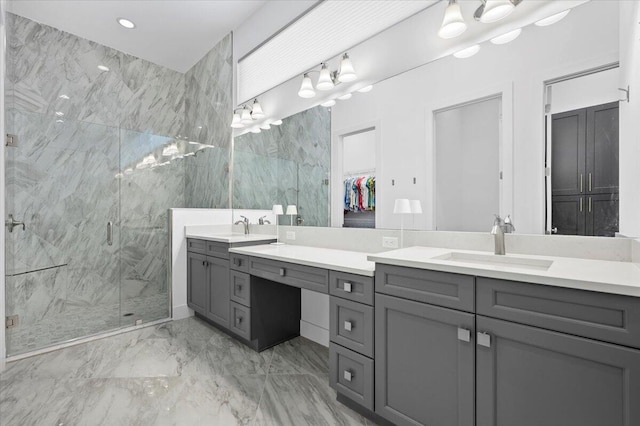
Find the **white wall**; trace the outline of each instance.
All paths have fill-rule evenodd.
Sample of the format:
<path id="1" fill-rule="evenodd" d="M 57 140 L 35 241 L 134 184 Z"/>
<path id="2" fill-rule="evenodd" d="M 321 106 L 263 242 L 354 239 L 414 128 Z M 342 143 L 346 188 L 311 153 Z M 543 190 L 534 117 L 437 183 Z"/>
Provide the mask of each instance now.
<path id="1" fill-rule="evenodd" d="M 383 228 L 399 228 L 399 218 L 393 215 L 393 198 L 420 198 L 425 214 L 415 220 L 418 229 L 432 229 L 433 189 L 433 156 L 429 148 L 433 143 L 433 134 L 429 132 L 425 117 L 432 117 L 431 105 L 445 106 L 449 98 L 452 104 L 462 99 L 473 100 L 489 86 L 495 86 L 498 93 L 501 87 L 512 88 L 512 99 L 503 99 L 503 106 L 512 101 L 512 110 L 503 108 L 504 118 L 512 114 L 513 134 L 502 134 L 505 142 L 513 141 L 512 165 L 513 205 L 512 217 L 519 233 L 542 233 L 544 229 L 544 82 L 552 79 L 617 61 L 619 56 L 618 47 L 618 14 L 617 2 L 590 2 L 576 8 L 560 23 L 547 27 L 527 26 L 516 41 L 499 47 L 483 42 L 481 50 L 476 56 L 464 60 L 448 57 L 376 84 L 372 92 L 362 94 L 356 93 L 351 100 L 338 103 L 332 110 L 332 135 L 340 134 L 341 129 L 350 129 L 377 120 L 381 123 L 382 163 L 378 171 L 377 185 L 378 209 L 377 226 Z M 417 177 L 417 184 L 413 185 L 412 178 Z M 390 185 L 393 178 L 396 186 Z"/>
<path id="2" fill-rule="evenodd" d="M 621 24 L 620 41 L 620 87 L 631 87 L 630 103 L 620 102 L 620 207 L 620 233 L 629 236 L 640 237 L 640 191 L 638 187 L 640 180 L 640 3 L 636 1 L 622 1 L 620 9 L 620 20 Z"/>

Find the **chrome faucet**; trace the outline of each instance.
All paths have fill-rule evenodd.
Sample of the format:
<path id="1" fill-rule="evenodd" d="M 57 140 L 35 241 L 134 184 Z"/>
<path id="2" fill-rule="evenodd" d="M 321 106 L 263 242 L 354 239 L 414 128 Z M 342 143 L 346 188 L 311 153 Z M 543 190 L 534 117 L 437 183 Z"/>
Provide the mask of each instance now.
<path id="1" fill-rule="evenodd" d="M 6 222 L 5 220 L 5 225 L 8 229 L 10 233 L 12 233 L 15 226 L 16 227 L 20 227 L 21 225 L 23 232 L 26 228 L 26 226 L 24 222 L 16 221 L 12 214 L 9 214 L 9 218 Z"/>
<path id="2" fill-rule="evenodd" d="M 513 224 L 509 214 L 503 221 L 499 215 L 495 215 L 494 223 L 490 234 L 494 235 L 495 247 L 494 253 L 497 255 L 505 255 L 505 233 L 511 233 L 515 231 Z"/>
<path id="3" fill-rule="evenodd" d="M 270 221 L 265 219 L 267 217 L 266 215 L 261 217 L 260 217 L 258 221 L 259 225 L 271 224 L 271 222 Z"/>
<path id="4" fill-rule="evenodd" d="M 241 215 L 240 217 L 244 219 L 243 220 L 239 220 L 235 222 L 235 225 L 241 224 L 244 225 L 244 234 L 247 235 L 249 234 L 249 219 L 246 217 Z"/>

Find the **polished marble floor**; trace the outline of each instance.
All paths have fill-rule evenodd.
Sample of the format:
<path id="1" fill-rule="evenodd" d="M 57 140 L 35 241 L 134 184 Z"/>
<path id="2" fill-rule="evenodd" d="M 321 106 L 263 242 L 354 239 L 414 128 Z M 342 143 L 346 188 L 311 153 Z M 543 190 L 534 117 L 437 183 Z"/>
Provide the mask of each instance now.
<path id="1" fill-rule="evenodd" d="M 369 425 L 373 423 L 334 400 L 335 392 L 328 386 L 328 349 L 300 337 L 258 354 L 195 317 L 142 329 L 10 363 L 0 375 L 0 422 L 3 426 L 50 425 L 334 425 Z"/>

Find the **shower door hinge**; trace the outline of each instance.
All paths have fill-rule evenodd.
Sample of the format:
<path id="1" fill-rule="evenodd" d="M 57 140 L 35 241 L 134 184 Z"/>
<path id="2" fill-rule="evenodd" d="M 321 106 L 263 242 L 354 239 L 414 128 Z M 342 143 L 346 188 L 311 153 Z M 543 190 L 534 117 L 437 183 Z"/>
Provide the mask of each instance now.
<path id="1" fill-rule="evenodd" d="M 7 316 L 6 319 L 6 329 L 9 329 L 17 327 L 19 323 L 19 316 L 17 315 L 13 315 L 11 316 Z"/>
<path id="2" fill-rule="evenodd" d="M 17 147 L 18 145 L 18 139 L 17 135 L 10 134 L 6 134 L 5 142 L 5 146 L 10 147 Z"/>

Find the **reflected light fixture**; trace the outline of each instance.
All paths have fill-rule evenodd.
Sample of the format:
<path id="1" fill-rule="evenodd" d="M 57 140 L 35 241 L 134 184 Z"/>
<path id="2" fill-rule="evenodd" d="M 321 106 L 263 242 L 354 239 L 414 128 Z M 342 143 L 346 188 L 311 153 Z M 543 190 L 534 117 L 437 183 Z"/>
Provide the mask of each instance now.
<path id="1" fill-rule="evenodd" d="M 261 123 L 260 128 L 262 130 L 267 130 L 271 129 L 270 123 L 268 122 L 266 122 L 262 124 Z"/>
<path id="2" fill-rule="evenodd" d="M 117 18 L 117 22 L 123 27 L 127 29 L 134 29 L 136 26 L 134 22 L 128 19 L 124 18 Z"/>
<path id="3" fill-rule="evenodd" d="M 334 84 L 330 71 L 325 63 L 323 63 L 316 86 L 317 90 L 325 91 L 333 89 L 335 85 Z"/>
<path id="4" fill-rule="evenodd" d="M 321 106 L 326 107 L 330 107 L 335 105 L 336 103 L 337 102 L 333 99 L 331 99 L 326 101 L 322 103 L 321 102 Z"/>
<path id="5" fill-rule="evenodd" d="M 277 121 L 273 121 L 273 122 L 269 124 L 278 126 L 281 125 L 283 123 L 282 120 L 275 120 Z"/>
<path id="6" fill-rule="evenodd" d="M 60 117 L 64 116 L 64 113 L 60 111 L 56 111 L 55 114 Z"/>
<path id="7" fill-rule="evenodd" d="M 506 17 L 512 13 L 516 6 L 509 0 L 487 0 L 484 5 L 484 9 L 480 18 L 480 22 L 485 23 L 491 23 L 496 22 Z"/>
<path id="8" fill-rule="evenodd" d="M 496 37 L 495 37 L 490 40 L 492 44 L 500 45 L 508 43 L 514 40 L 521 34 L 522 30 L 523 29 L 520 28 L 513 30 Z"/>
<path id="9" fill-rule="evenodd" d="M 250 109 L 246 107 L 245 106 L 242 110 L 241 115 L 241 123 L 244 124 L 250 124 L 253 122 L 253 118 L 252 120 Z"/>
<path id="10" fill-rule="evenodd" d="M 68 95 L 64 94 L 63 94 L 59 96 L 59 98 L 64 100 L 68 100 L 71 98 Z"/>
<path id="11" fill-rule="evenodd" d="M 311 80 L 307 72 L 303 75 L 303 79 L 298 95 L 303 98 L 313 98 L 316 94 Z"/>
<path id="12" fill-rule="evenodd" d="M 373 85 L 370 85 L 366 86 L 357 90 L 360 93 L 365 93 L 369 92 L 373 89 Z"/>
<path id="13" fill-rule="evenodd" d="M 259 127 L 255 127 L 251 129 L 250 132 L 256 134 L 261 133 L 261 129 Z"/>
<path id="14" fill-rule="evenodd" d="M 345 53 L 342 58 L 340 66 L 340 70 L 338 76 L 338 80 L 343 83 L 350 82 L 356 80 L 357 76 L 355 70 L 349 57 L 347 52 Z"/>
<path id="15" fill-rule="evenodd" d="M 171 144 L 163 148 L 162 153 L 163 156 L 172 156 L 178 154 L 179 154 L 179 150 L 177 146 L 177 144 Z"/>
<path id="16" fill-rule="evenodd" d="M 567 16 L 570 11 L 570 9 L 563 11 L 540 20 L 536 22 L 535 23 L 536 26 L 548 26 L 556 23 L 563 19 L 563 18 Z"/>
<path id="17" fill-rule="evenodd" d="M 240 113 L 234 112 L 231 125 L 232 128 L 242 128 L 245 126 L 244 125 L 241 121 Z"/>
<path id="18" fill-rule="evenodd" d="M 453 56 L 460 59 L 468 58 L 473 56 L 478 53 L 480 49 L 480 45 L 474 45 L 467 48 L 461 50 L 454 53 Z"/>
<path id="19" fill-rule="evenodd" d="M 98 65 L 97 68 L 101 71 L 108 72 L 110 69 L 106 66 L 102 65 Z"/>
<path id="20" fill-rule="evenodd" d="M 448 39 L 456 37 L 460 35 L 466 31 L 467 27 L 461 12 L 460 6 L 456 0 L 449 0 L 449 3 L 446 9 L 440 30 L 438 32 L 438 36 L 444 39 Z"/>
<path id="21" fill-rule="evenodd" d="M 337 99 L 340 100 L 347 100 L 351 98 L 352 96 L 352 94 L 350 93 L 348 93 L 338 97 Z"/>
<path id="22" fill-rule="evenodd" d="M 265 117 L 265 113 L 264 113 L 260 104 L 256 97 L 252 106 L 251 116 L 255 119 L 260 119 L 264 117 Z"/>

